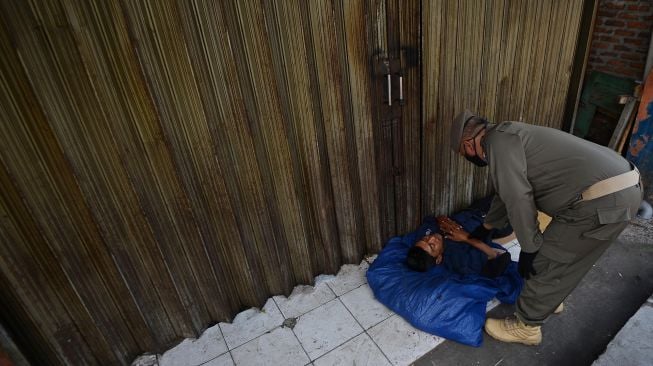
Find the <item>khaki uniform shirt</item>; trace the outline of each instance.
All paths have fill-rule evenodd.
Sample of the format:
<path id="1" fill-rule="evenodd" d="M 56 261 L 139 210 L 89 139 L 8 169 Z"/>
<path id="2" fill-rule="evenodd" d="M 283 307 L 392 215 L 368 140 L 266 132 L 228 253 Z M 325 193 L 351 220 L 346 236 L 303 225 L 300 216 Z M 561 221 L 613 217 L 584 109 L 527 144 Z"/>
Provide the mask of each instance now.
<path id="1" fill-rule="evenodd" d="M 611 149 L 579 138 L 559 130 L 517 122 L 504 122 L 497 125 L 489 125 L 488 130 L 482 142 L 488 164 L 491 182 L 495 190 L 496 194 L 485 222 L 493 227 L 502 228 L 509 220 L 524 252 L 532 252 L 540 250 L 544 235 L 540 232 L 537 217 L 538 209 L 552 217 L 567 209 L 579 199 L 581 192 L 596 182 L 624 173 L 631 169 L 628 162 Z"/>

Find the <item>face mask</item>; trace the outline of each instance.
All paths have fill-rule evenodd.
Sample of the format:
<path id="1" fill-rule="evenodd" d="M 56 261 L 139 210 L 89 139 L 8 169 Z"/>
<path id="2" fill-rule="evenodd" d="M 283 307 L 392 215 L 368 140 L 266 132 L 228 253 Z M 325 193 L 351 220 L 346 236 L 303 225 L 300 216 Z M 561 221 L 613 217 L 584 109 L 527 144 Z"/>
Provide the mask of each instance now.
<path id="1" fill-rule="evenodd" d="M 479 167 L 484 167 L 488 165 L 487 162 L 478 156 L 469 156 L 465 155 L 465 159 L 470 162 Z"/>

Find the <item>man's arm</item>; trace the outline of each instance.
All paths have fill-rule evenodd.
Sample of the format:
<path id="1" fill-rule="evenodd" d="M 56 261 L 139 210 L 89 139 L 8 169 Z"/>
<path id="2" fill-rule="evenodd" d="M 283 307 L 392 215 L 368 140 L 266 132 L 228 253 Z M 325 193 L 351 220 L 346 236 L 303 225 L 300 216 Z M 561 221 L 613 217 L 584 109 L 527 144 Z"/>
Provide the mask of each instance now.
<path id="1" fill-rule="evenodd" d="M 495 189 L 504 205 L 509 220 L 524 252 L 531 253 L 537 252 L 542 244 L 542 236 L 537 219 L 537 209 L 535 205 L 532 186 L 527 178 L 527 165 L 522 143 L 519 136 L 507 133 L 501 133 L 501 139 L 495 143 L 490 143 L 488 151 L 490 174 Z"/>
<path id="2" fill-rule="evenodd" d="M 445 238 L 456 241 L 466 243 L 485 253 L 490 259 L 494 259 L 498 253 L 488 245 L 479 239 L 473 237 L 459 225 L 448 217 L 441 216 L 437 218 L 440 228 L 445 234 Z"/>
<path id="3" fill-rule="evenodd" d="M 490 208 L 484 220 L 483 226 L 488 230 L 494 228 L 500 229 L 505 227 L 508 223 L 508 216 L 505 204 L 501 199 L 498 194 L 495 194 L 492 201 Z"/>

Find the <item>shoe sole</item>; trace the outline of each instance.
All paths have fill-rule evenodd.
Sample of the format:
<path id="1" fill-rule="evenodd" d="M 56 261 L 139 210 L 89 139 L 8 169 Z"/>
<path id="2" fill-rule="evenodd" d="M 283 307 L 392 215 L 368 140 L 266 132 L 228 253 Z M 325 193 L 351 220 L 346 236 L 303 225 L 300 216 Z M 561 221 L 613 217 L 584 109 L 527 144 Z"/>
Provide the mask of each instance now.
<path id="1" fill-rule="evenodd" d="M 484 327 L 485 331 L 493 338 L 499 341 L 509 343 L 516 343 L 523 344 L 529 346 L 536 346 L 540 344 L 541 342 L 528 341 L 508 340 L 504 340 L 500 338 L 495 334 L 494 334 L 490 331 L 489 331 L 487 327 Z"/>

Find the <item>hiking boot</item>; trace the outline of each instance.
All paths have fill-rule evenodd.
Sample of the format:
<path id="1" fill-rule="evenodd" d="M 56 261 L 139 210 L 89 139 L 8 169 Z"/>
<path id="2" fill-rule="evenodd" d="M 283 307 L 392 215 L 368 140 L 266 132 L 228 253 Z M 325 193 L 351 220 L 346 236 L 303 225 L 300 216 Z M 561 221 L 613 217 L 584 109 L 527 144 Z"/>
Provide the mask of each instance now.
<path id="1" fill-rule="evenodd" d="M 521 343 L 527 345 L 538 345 L 541 343 L 542 335 L 540 326 L 530 326 L 525 324 L 514 316 L 503 319 L 493 319 L 489 318 L 486 320 L 485 327 L 486 332 L 492 337 L 500 341 L 506 342 Z"/>
<path id="2" fill-rule="evenodd" d="M 554 314 L 558 314 L 562 313 L 562 312 L 564 309 L 564 303 L 560 303 L 556 309 L 554 310 Z"/>

